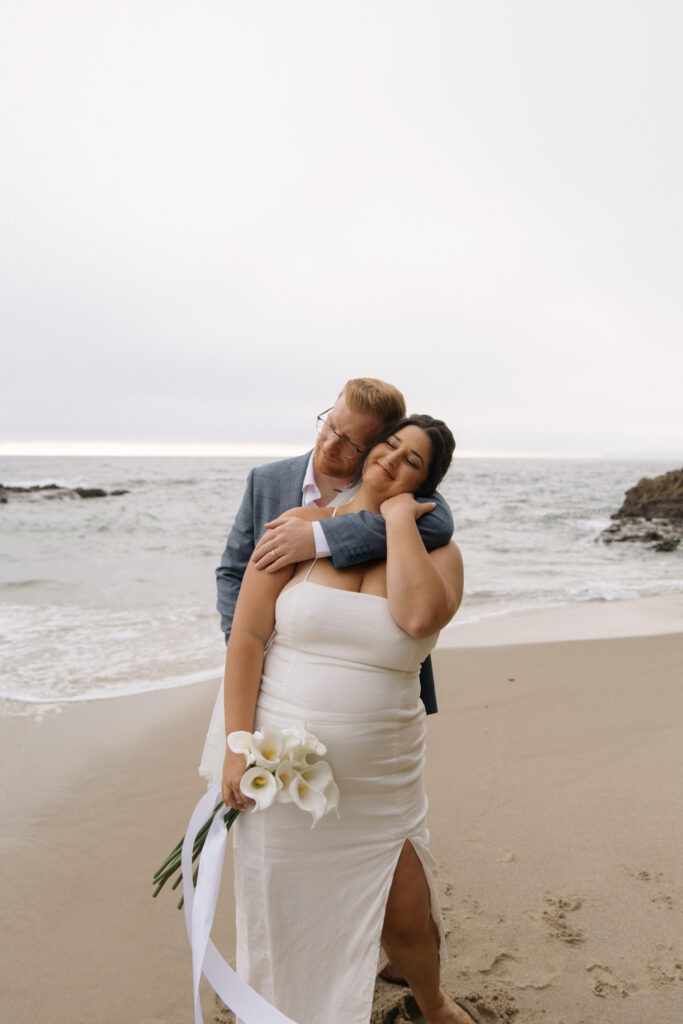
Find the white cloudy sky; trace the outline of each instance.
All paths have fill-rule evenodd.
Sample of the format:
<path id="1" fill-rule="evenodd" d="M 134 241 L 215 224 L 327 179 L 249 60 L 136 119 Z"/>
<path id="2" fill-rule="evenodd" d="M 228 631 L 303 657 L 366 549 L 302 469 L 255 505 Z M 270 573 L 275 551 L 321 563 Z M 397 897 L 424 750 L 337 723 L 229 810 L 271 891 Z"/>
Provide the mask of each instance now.
<path id="1" fill-rule="evenodd" d="M 410 408 L 446 417 L 464 450 L 683 455 L 682 239 L 683 5 L 665 0 L 343 0 L 241 0 L 26 0 L 6 6 L 0 36 L 0 213 L 1 377 L 0 438 L 6 441 L 82 440 L 195 442 L 308 441 L 314 414 L 331 403 L 345 378 L 360 375 L 384 376 L 404 389 Z"/>

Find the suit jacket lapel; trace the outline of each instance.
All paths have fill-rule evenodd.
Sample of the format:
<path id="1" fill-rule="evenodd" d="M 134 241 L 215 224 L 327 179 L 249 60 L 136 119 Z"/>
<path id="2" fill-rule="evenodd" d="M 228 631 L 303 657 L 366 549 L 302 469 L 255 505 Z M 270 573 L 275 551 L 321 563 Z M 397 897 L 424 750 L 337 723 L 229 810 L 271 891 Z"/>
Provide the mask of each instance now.
<path id="1" fill-rule="evenodd" d="M 311 451 L 303 455 L 292 459 L 287 467 L 287 471 L 283 476 L 280 489 L 281 507 L 284 510 L 301 505 L 303 484 Z"/>

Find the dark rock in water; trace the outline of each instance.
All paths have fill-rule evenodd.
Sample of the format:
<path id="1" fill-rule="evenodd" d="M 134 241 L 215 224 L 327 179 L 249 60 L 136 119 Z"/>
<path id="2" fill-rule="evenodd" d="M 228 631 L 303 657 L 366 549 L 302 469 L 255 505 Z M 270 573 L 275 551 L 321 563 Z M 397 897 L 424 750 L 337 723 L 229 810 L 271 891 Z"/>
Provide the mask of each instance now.
<path id="1" fill-rule="evenodd" d="M 669 538 L 663 540 L 659 543 L 655 544 L 654 550 L 660 552 L 667 552 L 675 550 L 681 542 L 681 538 Z"/>
<path id="2" fill-rule="evenodd" d="M 621 508 L 611 516 L 616 522 L 601 533 L 601 539 L 606 543 L 639 542 L 658 552 L 669 552 L 676 549 L 683 538 L 683 469 L 668 472 L 655 478 L 642 478 L 638 484 L 628 490 Z"/>
<path id="3" fill-rule="evenodd" d="M 108 492 L 100 488 L 90 488 L 78 487 L 74 488 L 64 487 L 54 483 L 41 485 L 16 486 L 0 484 L 0 504 L 7 503 L 9 494 L 31 494 L 35 492 L 42 492 L 42 496 L 48 499 L 75 498 L 73 497 L 88 498 L 96 498 L 110 496 L 120 496 L 130 492 L 122 489 Z"/>
<path id="4" fill-rule="evenodd" d="M 106 497 L 108 493 L 104 490 L 99 488 L 88 488 L 78 487 L 73 490 L 82 498 L 91 498 Z"/>

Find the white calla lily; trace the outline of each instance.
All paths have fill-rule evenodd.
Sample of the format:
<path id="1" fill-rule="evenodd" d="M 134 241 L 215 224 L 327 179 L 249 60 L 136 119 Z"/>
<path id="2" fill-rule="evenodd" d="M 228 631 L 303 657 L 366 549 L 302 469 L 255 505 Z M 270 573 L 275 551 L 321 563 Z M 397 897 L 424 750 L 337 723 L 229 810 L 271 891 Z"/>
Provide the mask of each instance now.
<path id="1" fill-rule="evenodd" d="M 302 725 L 282 731 L 285 739 L 285 753 L 294 764 L 304 766 L 311 763 L 311 757 L 324 755 L 327 751 L 327 747 Z"/>
<path id="2" fill-rule="evenodd" d="M 260 766 L 255 766 L 247 769 L 240 781 L 240 788 L 243 794 L 256 802 L 252 810 L 264 810 L 273 803 L 282 784 L 270 770 Z"/>
<path id="3" fill-rule="evenodd" d="M 282 788 L 278 790 L 276 800 L 281 803 L 290 803 L 289 787 L 294 779 L 300 777 L 298 769 L 293 765 L 291 761 L 283 759 L 275 770 L 275 775 L 280 783 Z"/>
<path id="4" fill-rule="evenodd" d="M 313 765 L 305 767 L 290 783 L 288 787 L 288 793 L 291 799 L 300 809 L 305 810 L 312 814 L 314 821 L 312 827 L 323 816 L 333 810 L 338 814 L 339 789 L 333 779 L 331 768 L 327 762 L 319 761 Z"/>
<path id="5" fill-rule="evenodd" d="M 301 771 L 301 775 L 308 785 L 324 793 L 327 784 L 334 779 L 333 778 L 331 767 L 326 761 L 319 761 L 314 764 L 307 767 Z"/>
<path id="6" fill-rule="evenodd" d="M 300 777 L 293 779 L 288 789 L 289 795 L 293 803 L 301 809 L 310 812 L 314 820 L 311 828 L 315 825 L 326 812 L 326 800 L 324 795 L 317 790 L 311 787 Z"/>
<path id="7" fill-rule="evenodd" d="M 326 806 L 326 813 L 334 811 L 338 820 L 340 816 L 338 808 L 340 795 L 339 789 L 336 783 L 332 779 L 328 784 L 325 790 Z"/>
<path id="8" fill-rule="evenodd" d="M 252 764 L 254 760 L 253 751 L 252 749 L 254 736 L 259 734 L 254 734 L 243 730 L 231 732 L 227 737 L 227 745 L 234 753 L 243 753 L 247 759 L 247 765 Z"/>
<path id="9" fill-rule="evenodd" d="M 251 747 L 255 765 L 275 768 L 282 759 L 286 746 L 286 739 L 281 730 L 271 727 L 267 727 L 262 730 L 254 733 Z"/>
<path id="10" fill-rule="evenodd" d="M 325 814 L 329 813 L 334 810 L 339 819 L 338 805 L 339 801 L 339 789 L 333 778 L 332 769 L 327 762 L 319 761 L 302 772 L 302 779 L 312 788 L 316 789 L 322 793 L 326 800 Z"/>

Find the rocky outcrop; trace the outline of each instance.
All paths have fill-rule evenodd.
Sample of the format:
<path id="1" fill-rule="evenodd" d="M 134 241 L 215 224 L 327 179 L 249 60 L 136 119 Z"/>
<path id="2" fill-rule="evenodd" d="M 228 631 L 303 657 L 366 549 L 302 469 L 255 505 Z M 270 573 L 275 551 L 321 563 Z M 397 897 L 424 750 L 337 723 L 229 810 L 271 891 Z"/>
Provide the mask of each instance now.
<path id="1" fill-rule="evenodd" d="M 626 492 L 624 501 L 620 509 L 612 518 L 619 519 L 639 517 L 649 520 L 654 518 L 683 521 L 683 469 L 671 471 L 655 478 L 642 478 L 639 483 Z"/>
<path id="2" fill-rule="evenodd" d="M 616 522 L 601 534 L 604 543 L 640 542 L 657 551 L 666 552 L 675 550 L 683 538 L 683 469 L 671 471 L 655 478 L 644 478 L 626 492 L 624 501 L 619 511 L 611 516 Z"/>
<path id="3" fill-rule="evenodd" d="M 78 487 L 72 488 L 53 483 L 22 486 L 0 484 L 0 504 L 7 503 L 10 495 L 32 495 L 36 493 L 40 496 L 47 498 L 80 498 L 84 499 L 123 495 L 129 493 L 127 490 L 116 490 L 108 492 L 100 488 L 90 488 Z"/>

